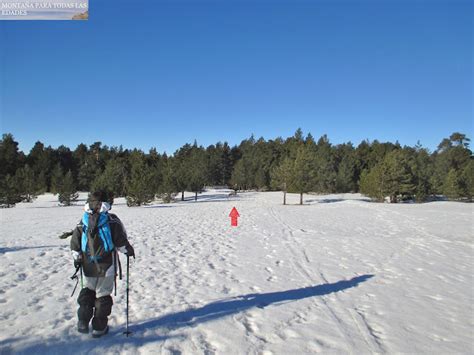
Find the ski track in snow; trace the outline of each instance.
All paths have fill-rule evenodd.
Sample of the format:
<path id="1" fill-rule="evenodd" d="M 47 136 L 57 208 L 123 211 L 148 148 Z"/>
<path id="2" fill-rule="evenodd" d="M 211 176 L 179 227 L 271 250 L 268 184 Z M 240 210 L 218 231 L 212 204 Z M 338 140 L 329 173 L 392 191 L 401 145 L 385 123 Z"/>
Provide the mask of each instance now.
<path id="1" fill-rule="evenodd" d="M 288 201 L 295 205 L 281 206 L 281 193 L 241 193 L 234 197 L 227 197 L 228 191 L 213 190 L 201 194 L 197 202 L 188 193 L 184 202 L 127 208 L 123 199 L 117 199 L 112 211 L 122 219 L 138 257 L 131 262 L 130 299 L 130 327 L 134 334 L 128 338 L 123 336 L 125 321 L 125 282 L 119 281 L 110 322 L 111 334 L 98 340 L 76 332 L 76 295 L 70 297 L 74 283 L 68 278 L 74 272 L 67 241 L 58 239 L 57 235 L 72 228 L 80 219 L 85 193 L 77 206 L 59 208 L 53 195 L 44 195 L 32 204 L 20 204 L 13 209 L 1 209 L 0 250 L 0 354 L 122 353 L 145 354 L 226 354 L 387 353 L 473 353 L 473 208 L 471 204 L 440 202 L 421 204 L 378 204 L 367 202 L 361 195 L 347 194 L 319 196 L 307 195 L 304 207 L 296 205 L 299 197 L 288 193 Z M 228 215 L 234 205 L 241 215 L 238 227 L 232 229 Z M 125 257 L 121 264 L 125 272 Z"/>

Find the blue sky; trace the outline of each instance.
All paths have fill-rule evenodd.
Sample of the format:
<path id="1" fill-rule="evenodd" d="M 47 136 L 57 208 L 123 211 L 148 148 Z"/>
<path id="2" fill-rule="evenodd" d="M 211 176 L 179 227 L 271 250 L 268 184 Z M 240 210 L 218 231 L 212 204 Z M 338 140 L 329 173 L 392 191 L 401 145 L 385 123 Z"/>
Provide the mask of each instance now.
<path id="1" fill-rule="evenodd" d="M 1 131 L 12 133 L 26 153 L 37 140 L 54 147 L 63 144 L 73 149 L 81 142 L 88 144 L 98 141 L 111 146 L 137 147 L 146 150 L 152 147 L 170 153 L 185 143 L 196 140 L 205 146 L 221 141 L 237 144 L 252 134 L 268 139 L 291 136 L 298 127 L 316 137 L 326 133 L 333 144 L 350 141 L 357 145 L 362 139 L 398 142 L 414 146 L 418 140 L 433 151 L 441 139 L 458 130 L 473 138 L 473 1 L 442 0 L 288 1 L 247 0 L 213 1 L 114 1 L 96 0 L 89 3 L 90 21 L 0 21 L 0 97 Z"/>

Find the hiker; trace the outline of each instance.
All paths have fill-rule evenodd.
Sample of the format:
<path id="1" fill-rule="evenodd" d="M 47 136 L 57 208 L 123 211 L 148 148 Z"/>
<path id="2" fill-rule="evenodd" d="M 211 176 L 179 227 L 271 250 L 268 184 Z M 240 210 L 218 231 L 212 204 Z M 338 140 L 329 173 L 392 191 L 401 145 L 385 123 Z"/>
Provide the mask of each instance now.
<path id="1" fill-rule="evenodd" d="M 109 213 L 114 198 L 104 191 L 98 191 L 91 194 L 85 206 L 85 211 L 82 219 L 73 231 L 70 245 L 76 269 L 82 268 L 84 275 L 84 282 L 83 287 L 78 297 L 78 331 L 82 333 L 89 333 L 89 324 L 92 318 L 92 337 L 100 337 L 108 332 L 108 317 L 111 313 L 113 302 L 111 297 L 119 264 L 117 250 L 125 254 L 129 257 L 134 257 L 134 250 L 128 241 L 125 229 L 119 218 L 114 214 Z"/>

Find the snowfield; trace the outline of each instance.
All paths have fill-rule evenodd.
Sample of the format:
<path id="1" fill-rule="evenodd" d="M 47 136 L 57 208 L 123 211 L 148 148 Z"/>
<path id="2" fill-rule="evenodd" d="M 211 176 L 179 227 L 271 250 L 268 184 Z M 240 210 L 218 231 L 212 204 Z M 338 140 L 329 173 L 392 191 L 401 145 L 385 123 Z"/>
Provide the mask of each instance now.
<path id="1" fill-rule="evenodd" d="M 69 278 L 74 271 L 68 240 L 59 240 L 58 235 L 73 228 L 81 217 L 85 196 L 73 207 L 58 207 L 54 195 L 42 195 L 34 203 L 1 210 L 0 247 L 0 354 L 53 354 L 77 353 L 88 354 L 238 354 L 379 353 L 474 354 L 473 204 L 451 202 L 435 202 L 423 204 L 376 204 L 354 194 L 317 196 L 305 195 L 305 206 L 298 206 L 299 195 L 288 195 L 289 206 L 282 206 L 282 193 L 242 193 L 230 198 L 227 190 L 211 190 L 200 195 L 197 203 L 190 192 L 184 202 L 128 208 L 123 199 L 117 199 L 112 209 L 123 221 L 138 258 L 131 263 L 130 300 L 130 327 L 134 334 L 128 338 L 121 333 L 125 330 L 125 281 L 118 281 L 118 291 L 110 320 L 111 332 L 100 340 L 76 332 L 76 295 L 70 297 L 74 284 Z M 234 205 L 241 215 L 238 227 L 231 227 L 228 215 Z"/>

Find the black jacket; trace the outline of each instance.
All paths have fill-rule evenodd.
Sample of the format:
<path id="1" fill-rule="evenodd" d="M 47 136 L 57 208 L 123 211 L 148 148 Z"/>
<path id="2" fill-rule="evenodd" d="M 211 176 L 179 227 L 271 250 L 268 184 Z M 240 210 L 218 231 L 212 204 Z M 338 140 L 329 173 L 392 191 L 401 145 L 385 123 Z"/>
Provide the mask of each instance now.
<path id="1" fill-rule="evenodd" d="M 126 232 L 120 219 L 114 214 L 108 213 L 108 220 L 115 249 L 113 252 L 106 256 L 98 263 L 90 262 L 86 256 L 82 251 L 81 246 L 83 227 L 82 219 L 74 230 L 71 240 L 70 245 L 71 250 L 82 253 L 83 269 L 84 275 L 88 277 L 105 277 L 107 271 L 113 264 L 113 259 L 115 256 L 116 250 L 122 247 L 125 247 L 129 245 Z"/>

